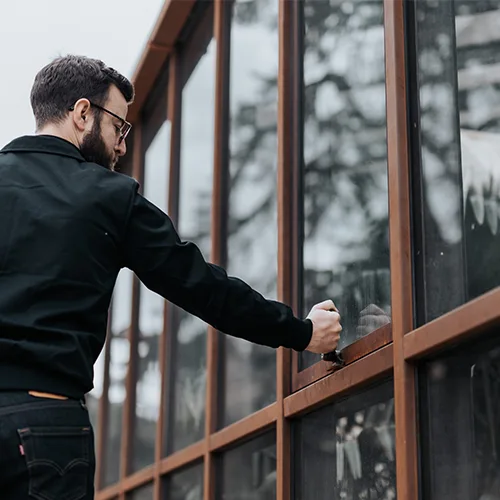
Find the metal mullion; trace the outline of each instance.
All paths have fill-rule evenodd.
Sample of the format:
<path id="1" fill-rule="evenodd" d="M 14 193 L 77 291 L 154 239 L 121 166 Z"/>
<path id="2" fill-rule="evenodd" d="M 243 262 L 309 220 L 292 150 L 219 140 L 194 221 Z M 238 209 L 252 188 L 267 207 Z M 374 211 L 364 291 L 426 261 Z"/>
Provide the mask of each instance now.
<path id="1" fill-rule="evenodd" d="M 129 361 L 129 365 L 126 380 L 126 396 L 123 411 L 122 438 L 120 461 L 120 485 L 128 474 L 130 469 L 130 460 L 131 456 L 133 435 L 134 417 L 136 398 L 137 358 L 138 327 L 140 283 L 137 277 L 134 275 L 132 290 L 132 302 L 131 321 L 128 333 L 129 346 L 130 350 Z M 132 173 L 134 178 L 141 182 L 144 176 L 144 153 L 142 149 L 142 123 L 140 122 L 134 127 L 134 144 Z M 124 494 L 120 494 L 120 500 L 124 500 Z"/>
<path id="2" fill-rule="evenodd" d="M 394 390 L 395 404 L 397 496 L 406 500 L 416 500 L 418 496 L 418 474 L 415 372 L 415 367 L 404 359 L 404 335 L 413 329 L 413 293 L 411 235 L 408 130 L 408 116 L 407 103 L 405 23 L 404 0 L 384 0 L 384 27 L 385 37 L 388 168 L 390 242 L 391 294 L 394 367 Z"/>
<path id="3" fill-rule="evenodd" d="M 228 138 L 229 113 L 229 71 L 230 39 L 228 14 L 230 13 L 226 0 L 214 0 L 214 36 L 216 43 L 215 86 L 214 149 L 214 165 L 212 203 L 211 234 L 211 261 L 217 264 L 224 264 L 226 260 L 227 234 L 228 185 L 229 174 L 228 169 L 229 147 Z M 204 468 L 204 500 L 215 500 L 215 472 L 214 458 L 210 449 L 210 442 L 211 434 L 217 429 L 218 409 L 218 387 L 219 333 L 210 326 L 207 338 L 207 381 L 205 433 Z"/>
<path id="4" fill-rule="evenodd" d="M 151 465 L 135 473 L 122 481 L 122 493 L 126 495 L 126 494 L 131 492 L 154 481 L 155 471 L 155 465 Z"/>
<path id="5" fill-rule="evenodd" d="M 286 418 L 295 418 L 332 402 L 360 388 L 383 378 L 391 374 L 393 366 L 393 346 L 390 344 L 337 371 L 330 375 L 287 397 L 284 401 L 284 412 Z"/>
<path id="6" fill-rule="evenodd" d="M 95 485 L 97 491 L 102 487 L 104 472 L 104 454 L 105 446 L 107 441 L 108 433 L 109 401 L 108 393 L 109 389 L 109 376 L 110 356 L 112 337 L 112 307 L 110 307 L 109 312 L 106 339 L 104 350 L 104 369 L 102 393 L 99 403 L 98 410 L 98 414 L 96 456 L 97 461 Z"/>
<path id="7" fill-rule="evenodd" d="M 169 169 L 169 178 L 167 190 L 168 213 L 175 225 L 178 220 L 179 183 L 181 118 L 181 98 L 179 72 L 178 53 L 174 52 L 170 55 L 168 84 L 165 90 L 167 96 L 166 100 L 167 104 L 166 115 L 171 124 L 170 135 L 169 164 L 164 167 Z M 168 399 L 170 395 L 169 386 L 169 357 L 167 353 L 172 342 L 169 318 L 173 308 L 165 302 L 163 330 L 159 344 L 159 360 L 161 379 L 161 398 L 159 416 L 156 431 L 154 500 L 160 500 L 162 494 L 160 465 L 164 450 L 165 437 L 168 432 L 168 420 L 166 416 L 166 409 L 169 403 Z"/>
<path id="8" fill-rule="evenodd" d="M 96 492 L 95 496 L 95 500 L 109 500 L 117 498 L 121 498 L 120 489 L 120 483 L 117 483 L 117 484 L 107 487 L 100 491 Z"/>
<path id="9" fill-rule="evenodd" d="M 295 63 L 289 76 L 291 83 L 292 114 L 291 119 L 293 126 L 291 132 L 291 145 L 293 152 L 290 164 L 292 169 L 290 181 L 290 189 L 291 193 L 290 208 L 291 212 L 290 231 L 292 235 L 290 248 L 291 252 L 291 270 L 290 289 L 291 293 L 290 300 L 296 314 L 301 316 L 303 307 L 302 301 L 303 281 L 303 226 L 304 222 L 303 203 L 303 108 L 303 45 L 304 41 L 303 2 L 299 0 L 294 0 L 288 7 L 292 16 L 291 28 L 292 32 L 291 47 L 292 57 Z M 294 351 L 291 355 L 291 376 L 292 390 L 295 390 L 297 376 L 299 372 L 299 353 Z"/>
<path id="10" fill-rule="evenodd" d="M 288 0 L 279 0 L 279 16 L 278 20 L 279 38 L 278 101 L 277 133 L 278 137 L 278 162 L 277 183 L 278 201 L 277 205 L 278 221 L 278 300 L 291 304 L 294 298 L 292 283 L 295 275 L 293 254 L 290 250 L 296 247 L 293 213 L 294 181 L 293 177 L 294 173 L 293 163 L 297 156 L 297 152 L 293 147 L 293 135 L 296 128 L 296 113 L 294 101 L 294 79 L 295 62 L 293 42 L 297 34 L 294 28 L 294 4 Z M 284 414 L 284 398 L 289 395 L 291 384 L 291 350 L 280 347 L 277 351 L 276 367 L 277 389 L 276 444 L 277 454 L 277 465 L 276 488 L 278 500 L 290 500 L 291 454 L 291 426 Z"/>
<path id="11" fill-rule="evenodd" d="M 120 493 L 124 498 L 129 493 L 133 491 L 154 481 L 155 473 L 155 466 L 154 464 L 144 468 L 121 481 L 120 486 Z"/>
<path id="12" fill-rule="evenodd" d="M 500 326 L 500 311 L 498 307 L 500 300 L 500 287 L 491 291 L 432 321 L 405 335 L 404 342 L 404 357 L 408 361 L 426 357 L 453 346 L 460 342 L 471 340 L 482 334 L 490 333 L 492 327 Z"/>
<path id="13" fill-rule="evenodd" d="M 167 457 L 162 459 L 159 466 L 161 476 L 175 472 L 175 471 L 203 460 L 205 452 L 205 439 L 198 442 L 170 455 Z"/>
<path id="14" fill-rule="evenodd" d="M 182 29 L 198 0 L 166 0 L 162 10 L 147 42 L 145 48 L 137 65 L 133 79 L 136 89 L 136 98 L 129 108 L 128 115 L 131 121 L 135 122 L 141 114 L 144 105 L 148 96 L 154 87 L 155 82 L 168 56 L 173 49 Z"/>
<path id="15" fill-rule="evenodd" d="M 234 443 L 239 442 L 274 426 L 277 420 L 279 412 L 279 405 L 275 402 L 268 406 L 235 423 L 228 426 L 210 436 L 209 447 L 211 452 L 219 451 L 232 446 Z"/>

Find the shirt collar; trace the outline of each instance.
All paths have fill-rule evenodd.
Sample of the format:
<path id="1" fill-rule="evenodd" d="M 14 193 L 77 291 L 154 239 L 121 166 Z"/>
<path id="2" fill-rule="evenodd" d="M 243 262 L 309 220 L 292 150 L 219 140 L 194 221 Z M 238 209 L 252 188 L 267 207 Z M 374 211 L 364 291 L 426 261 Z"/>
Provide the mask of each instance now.
<path id="1" fill-rule="evenodd" d="M 47 135 L 35 135 L 33 136 L 25 136 L 15 139 L 3 148 L 0 153 L 21 152 L 33 152 L 53 154 L 72 158 L 84 163 L 86 161 L 78 148 L 67 140 L 55 136 Z"/>

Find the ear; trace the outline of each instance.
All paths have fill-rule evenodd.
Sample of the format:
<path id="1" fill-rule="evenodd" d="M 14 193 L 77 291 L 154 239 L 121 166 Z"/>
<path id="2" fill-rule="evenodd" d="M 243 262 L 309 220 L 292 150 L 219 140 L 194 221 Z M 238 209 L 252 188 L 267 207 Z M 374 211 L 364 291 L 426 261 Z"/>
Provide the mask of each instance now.
<path id="1" fill-rule="evenodd" d="M 91 114 L 90 112 L 91 108 L 90 102 L 87 98 L 83 98 L 78 100 L 75 104 L 73 108 L 72 118 L 73 122 L 78 129 L 83 132 L 88 128 L 90 120 Z"/>

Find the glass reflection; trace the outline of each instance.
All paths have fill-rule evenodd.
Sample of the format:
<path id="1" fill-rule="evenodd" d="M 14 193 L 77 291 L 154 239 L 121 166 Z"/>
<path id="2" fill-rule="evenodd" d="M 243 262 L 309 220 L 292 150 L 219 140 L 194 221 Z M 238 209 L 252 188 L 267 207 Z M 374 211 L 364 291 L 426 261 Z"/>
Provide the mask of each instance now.
<path id="1" fill-rule="evenodd" d="M 118 275 L 113 295 L 111 318 L 111 328 L 110 349 L 108 402 L 107 430 L 105 447 L 105 454 L 103 458 L 104 476 L 104 486 L 108 486 L 117 482 L 120 477 L 120 462 L 123 410 L 126 394 L 126 378 L 130 354 L 130 345 L 128 336 L 131 318 L 133 274 L 129 269 L 122 269 Z"/>
<path id="2" fill-rule="evenodd" d="M 182 119 L 181 142 L 180 188 L 178 231 L 182 239 L 191 241 L 198 245 L 207 260 L 210 256 L 211 244 L 211 203 L 213 176 L 214 113 L 215 59 L 215 41 L 211 41 L 208 45 L 206 53 L 200 60 L 184 87 L 182 94 Z M 170 438 L 172 451 L 176 451 L 203 438 L 205 418 L 207 324 L 177 307 L 175 319 L 178 326 L 170 357 L 173 371 L 173 404 L 171 409 L 173 421 Z"/>
<path id="3" fill-rule="evenodd" d="M 422 368 L 423 382 L 421 390 L 423 431 L 422 456 L 425 499 L 433 500 L 452 498 L 458 500 L 498 500 L 500 496 L 500 436 L 498 432 L 500 424 L 500 349 L 497 342 L 488 344 L 469 346 L 456 353 L 428 363 Z"/>
<path id="4" fill-rule="evenodd" d="M 396 498 L 395 437 L 394 414 L 394 404 L 392 383 L 388 382 L 365 393 L 349 397 L 346 401 L 315 412 L 305 417 L 296 425 L 295 434 L 297 441 L 296 470 L 296 489 L 298 498 L 312 498 L 316 500 L 349 499 L 391 500 Z"/>
<path id="5" fill-rule="evenodd" d="M 305 33 L 303 51 L 304 105 L 303 116 L 304 152 L 304 178 L 303 311 L 306 315 L 315 303 L 332 297 L 340 311 L 344 328 L 339 348 L 344 347 L 390 321 L 390 292 L 386 129 L 383 1 L 353 1 L 305 0 L 304 5 L 304 27 Z M 303 368 L 319 360 L 319 356 L 304 352 L 301 358 Z"/>
<path id="6" fill-rule="evenodd" d="M 172 474 L 167 480 L 167 493 L 166 497 L 170 500 L 203 500 L 203 484 L 204 480 L 203 473 L 203 465 L 199 464 L 182 471 Z"/>
<path id="7" fill-rule="evenodd" d="M 134 451 L 132 463 L 134 471 L 140 470 L 154 461 L 156 426 L 159 415 L 161 392 L 161 375 L 159 365 L 159 341 L 163 330 L 164 320 L 164 299 L 151 291 L 141 284 L 140 295 L 139 320 L 138 361 L 137 375 L 134 442 Z M 165 212 L 167 212 L 170 133 L 170 122 L 166 121 L 157 132 L 145 155 L 145 165 L 144 196 Z"/>
<path id="8" fill-rule="evenodd" d="M 154 496 L 154 487 L 153 482 L 149 484 L 141 487 L 126 495 L 127 500 L 153 500 Z"/>
<path id="9" fill-rule="evenodd" d="M 275 432 L 271 432 L 248 442 L 232 450 L 226 452 L 220 457 L 218 491 L 216 497 L 222 500 L 276 500 L 276 455 Z"/>
<path id="10" fill-rule="evenodd" d="M 500 284 L 500 262 L 498 220 L 500 216 L 500 135 L 500 55 L 498 51 L 498 28 L 500 21 L 500 2 L 496 0 L 476 2 L 461 0 L 442 2 L 426 0 L 416 3 L 418 51 L 418 69 L 423 197 L 423 217 L 425 232 L 423 247 L 423 269 L 426 297 L 420 322 L 429 321 L 466 301 L 476 297 Z M 448 283 L 444 294 L 442 283 Z"/>
<path id="11" fill-rule="evenodd" d="M 276 297 L 277 259 L 277 217 L 276 194 L 278 38 L 277 18 L 278 0 L 242 0 L 234 2 L 231 36 L 230 124 L 230 202 L 228 228 L 228 271 L 246 281 L 264 295 L 270 298 Z M 240 339 L 224 337 L 225 369 L 223 392 L 223 424 L 227 425 L 275 401 L 276 388 L 275 375 L 275 350 L 255 345 Z M 265 47 L 264 51 L 256 51 L 255 47 Z"/>

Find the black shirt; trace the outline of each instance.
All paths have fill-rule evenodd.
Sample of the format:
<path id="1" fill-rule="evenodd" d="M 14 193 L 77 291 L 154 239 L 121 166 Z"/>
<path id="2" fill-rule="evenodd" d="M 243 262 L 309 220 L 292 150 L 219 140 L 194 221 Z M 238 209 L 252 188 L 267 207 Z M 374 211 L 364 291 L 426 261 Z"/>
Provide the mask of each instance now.
<path id="1" fill-rule="evenodd" d="M 205 261 L 200 251 L 193 243 L 181 241 L 169 217 L 140 194 L 136 180 L 92 163 L 87 163 L 74 145 L 62 139 L 51 136 L 27 136 L 15 140 L 0 152 L 0 390 L 36 390 L 80 398 L 93 388 L 93 366 L 105 342 L 107 316 L 113 289 L 119 269 L 126 267 L 134 271 L 148 288 L 225 333 L 272 347 L 284 346 L 298 350 L 306 349 L 312 334 L 312 322 L 295 318 L 290 308 L 278 302 L 267 300 L 242 281 L 228 276 L 224 270 Z"/>

